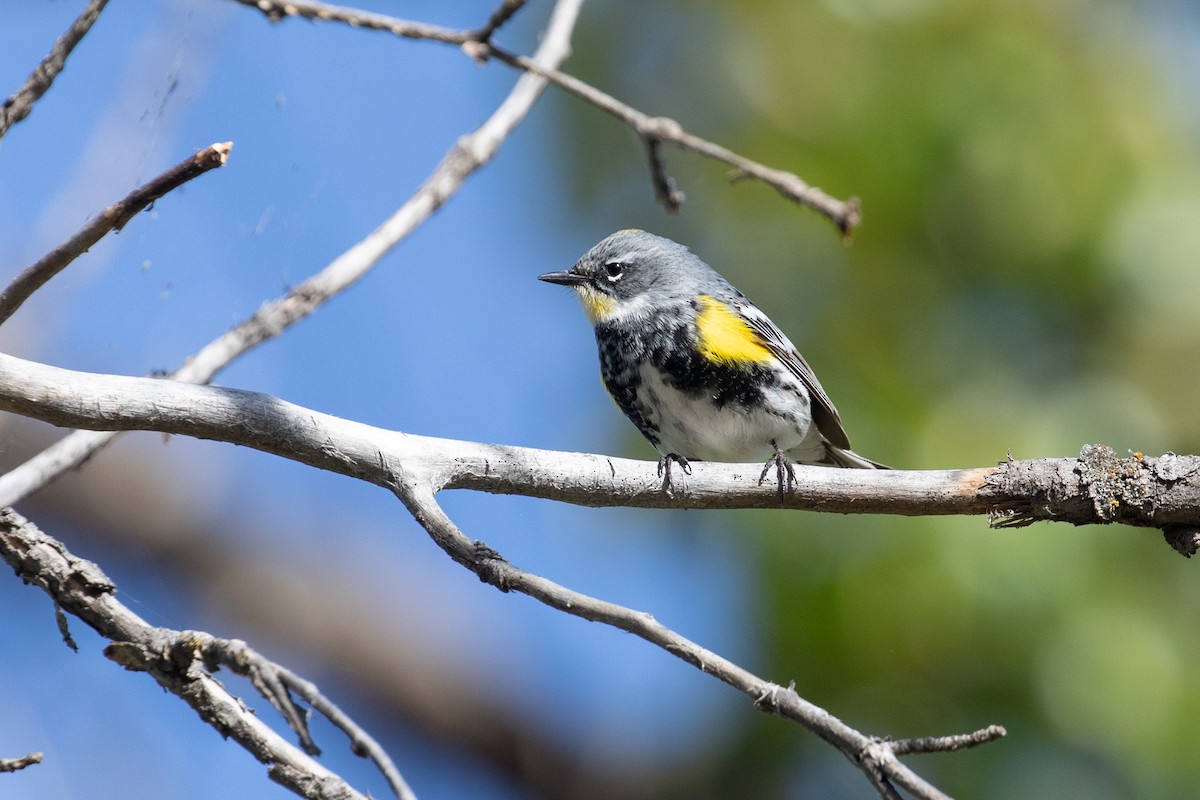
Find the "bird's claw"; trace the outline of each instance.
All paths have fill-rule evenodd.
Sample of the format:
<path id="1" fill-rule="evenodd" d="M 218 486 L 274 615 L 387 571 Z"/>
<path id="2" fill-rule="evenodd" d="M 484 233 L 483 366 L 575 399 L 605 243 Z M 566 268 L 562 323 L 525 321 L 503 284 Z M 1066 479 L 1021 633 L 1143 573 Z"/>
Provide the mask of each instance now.
<path id="1" fill-rule="evenodd" d="M 771 469 L 774 465 L 778 486 L 779 496 L 781 507 L 784 503 L 785 491 L 789 493 L 793 490 L 796 479 L 791 460 L 780 450 L 775 449 L 774 453 L 765 463 L 758 481 L 758 485 L 762 485 Z"/>
<path id="2" fill-rule="evenodd" d="M 692 471 L 690 464 L 687 458 L 674 453 L 668 453 L 659 459 L 657 470 L 658 476 L 662 478 L 662 486 L 663 490 L 670 494 L 673 488 L 671 471 L 673 462 L 678 464 L 686 475 L 690 475 Z"/>

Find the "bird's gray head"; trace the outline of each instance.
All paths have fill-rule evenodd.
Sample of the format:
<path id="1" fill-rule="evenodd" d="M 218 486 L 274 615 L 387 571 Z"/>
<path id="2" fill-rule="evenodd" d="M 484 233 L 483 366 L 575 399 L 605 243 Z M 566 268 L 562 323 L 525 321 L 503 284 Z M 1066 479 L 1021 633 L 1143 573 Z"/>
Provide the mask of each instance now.
<path id="1" fill-rule="evenodd" d="M 725 283 L 712 269 L 684 246 L 673 241 L 644 231 L 631 229 L 617 232 L 603 239 L 582 256 L 570 270 L 539 275 L 540 280 L 570 286 L 575 289 L 591 322 L 596 323 L 646 312 L 655 305 L 675 300 L 689 299 L 714 288 L 714 282 Z"/>

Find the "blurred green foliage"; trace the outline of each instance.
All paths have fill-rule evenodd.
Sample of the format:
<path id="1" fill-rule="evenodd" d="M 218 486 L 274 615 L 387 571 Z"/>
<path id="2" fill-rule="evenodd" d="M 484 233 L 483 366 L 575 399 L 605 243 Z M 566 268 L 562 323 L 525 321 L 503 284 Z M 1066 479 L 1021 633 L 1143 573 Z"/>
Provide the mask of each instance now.
<path id="1" fill-rule="evenodd" d="M 640 145 L 626 129 L 572 107 L 571 164 L 581 211 L 596 222 L 595 237 L 634 224 L 686 242 L 765 308 L 800 345 L 839 407 L 857 451 L 906 469 L 982 466 L 1004 458 L 1071 456 L 1090 441 L 1151 453 L 1200 451 L 1200 269 L 1200 170 L 1193 121 L 1178 113 L 1180 82 L 1139 5 L 1105 0 L 863 0 L 639 3 L 626 1 L 589 5 L 571 70 L 650 114 L 663 114 L 758 161 L 793 171 L 838 197 L 861 196 L 865 222 L 846 248 L 829 223 L 749 181 L 727 187 L 723 168 L 668 148 L 668 165 L 689 200 L 674 218 L 655 207 Z M 1200 760 L 1189 753 L 1200 732 L 1200 692 L 1186 665 L 1200 662 L 1200 575 L 1150 531 L 1042 525 L 994 532 L 980 519 L 899 519 L 765 513 L 726 515 L 728 531 L 757 544 L 763 652 L 756 668 L 868 732 L 905 737 L 968 731 L 994 722 L 1007 726 L 1010 738 L 971 752 L 913 758 L 914 767 L 948 791 L 966 797 L 1192 797 L 1200 780 Z M 697 768 L 713 797 L 870 796 L 870 791 L 823 742 L 765 717 L 735 728 L 723 750 L 708 749 Z"/>

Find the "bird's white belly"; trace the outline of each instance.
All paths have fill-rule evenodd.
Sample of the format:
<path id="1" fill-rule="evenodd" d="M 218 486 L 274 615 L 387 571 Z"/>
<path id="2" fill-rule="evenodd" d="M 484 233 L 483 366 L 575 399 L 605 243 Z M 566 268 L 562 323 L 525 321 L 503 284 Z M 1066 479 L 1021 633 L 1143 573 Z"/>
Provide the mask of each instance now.
<path id="1" fill-rule="evenodd" d="M 642 390 L 649 401 L 647 405 L 656 411 L 653 421 L 658 429 L 659 451 L 699 460 L 740 463 L 765 461 L 778 449 L 785 452 L 800 449 L 793 457 L 801 461 L 809 448 L 815 445 L 814 453 L 824 452 L 817 435 L 811 445 L 808 440 L 812 426 L 807 395 L 787 386 L 764 389 L 764 401 L 759 408 L 748 409 L 735 404 L 716 405 L 709 395 L 684 393 L 665 383 L 656 369 L 644 365 L 641 370 Z"/>

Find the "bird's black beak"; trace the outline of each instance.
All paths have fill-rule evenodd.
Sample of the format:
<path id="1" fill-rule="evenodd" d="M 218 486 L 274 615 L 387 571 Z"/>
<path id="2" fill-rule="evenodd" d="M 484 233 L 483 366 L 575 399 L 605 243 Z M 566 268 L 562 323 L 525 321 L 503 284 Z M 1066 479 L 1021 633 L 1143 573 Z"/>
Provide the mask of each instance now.
<path id="1" fill-rule="evenodd" d="M 568 270 L 563 271 L 546 273 L 538 276 L 538 279 L 550 283 L 574 287 L 588 282 L 587 277 L 579 273 Z"/>

